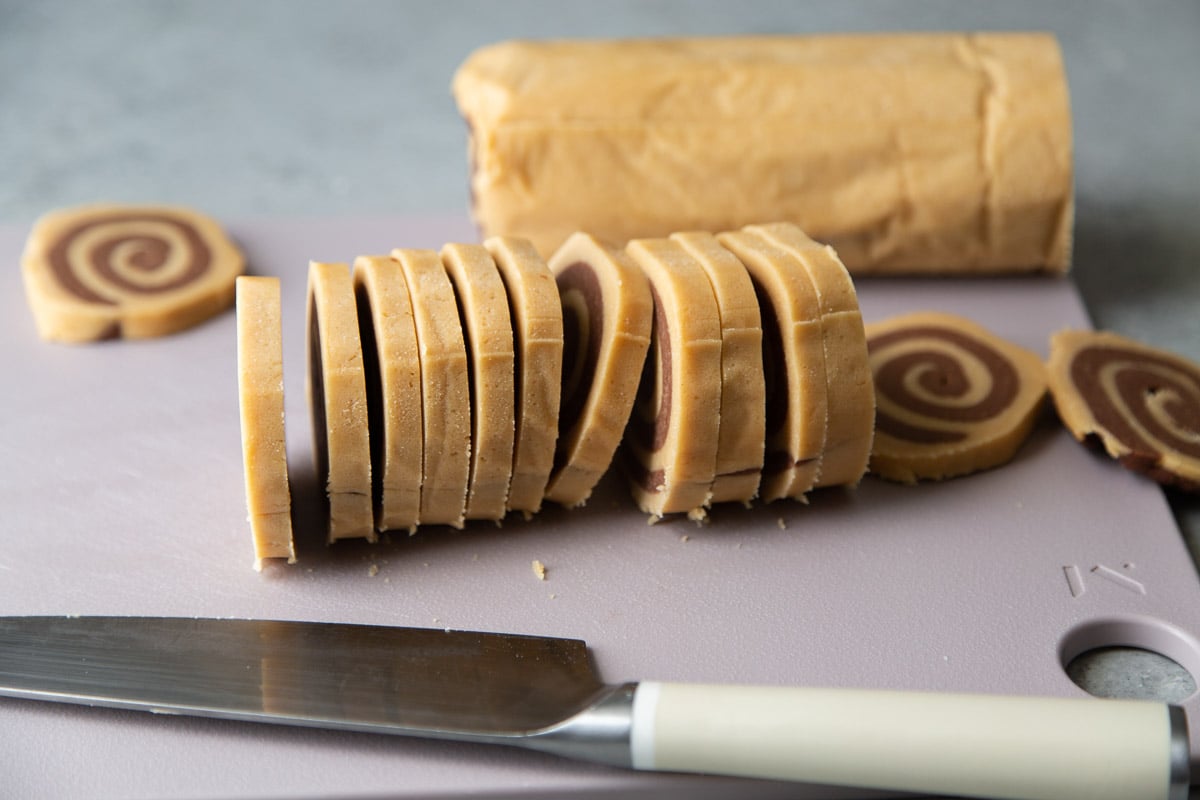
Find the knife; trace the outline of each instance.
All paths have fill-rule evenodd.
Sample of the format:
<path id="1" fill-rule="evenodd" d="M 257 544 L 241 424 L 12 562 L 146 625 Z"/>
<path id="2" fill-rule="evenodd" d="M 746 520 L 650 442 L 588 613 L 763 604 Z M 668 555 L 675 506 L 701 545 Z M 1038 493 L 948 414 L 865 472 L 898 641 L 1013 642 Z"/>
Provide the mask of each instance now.
<path id="1" fill-rule="evenodd" d="M 647 681 L 609 685 L 597 677 L 583 640 L 467 631 L 290 621 L 187 618 L 0 616 L 0 695 L 156 712 L 521 746 L 564 756 L 637 769 L 709 773 L 927 793 L 1009 798 L 1186 799 L 1189 781 L 1188 733 L 1183 709 L 1151 701 L 1043 698 L 844 689 L 699 685 Z"/>

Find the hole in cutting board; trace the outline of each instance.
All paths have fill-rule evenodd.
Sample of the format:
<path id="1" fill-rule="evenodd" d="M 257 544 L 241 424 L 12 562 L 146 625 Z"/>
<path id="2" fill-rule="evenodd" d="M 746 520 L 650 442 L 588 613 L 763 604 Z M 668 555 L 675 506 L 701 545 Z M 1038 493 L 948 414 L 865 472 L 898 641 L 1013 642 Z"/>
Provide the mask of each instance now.
<path id="1" fill-rule="evenodd" d="M 1106 647 L 1087 651 L 1075 657 L 1065 668 L 1072 681 L 1090 694 L 1098 697 L 1152 700 L 1175 704 L 1180 703 L 1196 691 L 1196 683 L 1192 675 L 1176 661 L 1153 651 L 1128 647 Z"/>
<path id="2" fill-rule="evenodd" d="M 1125 619 L 1090 622 L 1076 628 L 1064 638 L 1059 652 L 1063 669 L 1074 683 L 1090 694 L 1101 697 L 1157 700 L 1178 705 L 1197 691 L 1195 674 L 1200 674 L 1200 644 L 1191 637 L 1155 620 Z"/>

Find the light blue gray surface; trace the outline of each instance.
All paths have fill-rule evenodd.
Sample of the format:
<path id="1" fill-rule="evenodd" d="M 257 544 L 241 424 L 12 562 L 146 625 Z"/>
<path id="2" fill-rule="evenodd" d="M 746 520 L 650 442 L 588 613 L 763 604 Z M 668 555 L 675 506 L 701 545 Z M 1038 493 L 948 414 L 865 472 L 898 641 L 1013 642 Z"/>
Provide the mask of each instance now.
<path id="1" fill-rule="evenodd" d="M 1074 276 L 1096 323 L 1200 360 L 1200 2 L 1166 2 L 676 2 L 272 2 L 0 2 L 0 223 L 29 224 L 43 210 L 102 199 L 193 204 L 219 217 L 344 216 L 463 210 L 467 203 L 464 130 L 448 91 L 453 70 L 474 47 L 503 38 L 526 37 L 969 29 L 1050 29 L 1058 34 L 1064 47 L 1074 112 L 1078 205 Z M 1135 659 L 1099 670 L 1117 694 L 1154 694 L 1178 690 L 1179 675 L 1152 660 Z M 1189 539 L 1200 538 L 1200 500 L 1172 494 L 1172 504 Z"/>

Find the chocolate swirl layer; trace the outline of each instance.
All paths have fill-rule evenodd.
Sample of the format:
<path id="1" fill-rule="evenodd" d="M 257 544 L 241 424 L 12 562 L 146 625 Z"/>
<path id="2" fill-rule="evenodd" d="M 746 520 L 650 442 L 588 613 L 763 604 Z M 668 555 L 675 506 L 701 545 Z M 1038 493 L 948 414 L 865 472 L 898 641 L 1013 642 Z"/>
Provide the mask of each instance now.
<path id="1" fill-rule="evenodd" d="M 901 329 L 869 339 L 868 348 L 875 362 L 873 371 L 880 408 L 877 412 L 877 429 L 894 437 L 922 443 L 954 442 L 963 440 L 967 434 L 962 429 L 942 427 L 941 423 L 975 423 L 992 419 L 1010 407 L 1017 395 L 1019 380 L 1015 367 L 1003 354 L 983 341 L 946 327 L 925 326 Z M 909 411 L 907 420 L 884 408 Z M 887 355 L 890 347 L 895 355 Z"/>
<path id="2" fill-rule="evenodd" d="M 1195 491 L 1200 489 L 1200 365 L 1111 333 L 1070 331 L 1057 334 L 1051 341 L 1051 387 L 1060 416 L 1078 439 L 1097 441 L 1127 468 L 1146 474 L 1160 482 Z"/>
<path id="3" fill-rule="evenodd" d="M 895 318 L 867 327 L 869 357 L 877 397 L 876 434 L 870 465 L 874 473 L 903 482 L 951 477 L 998 465 L 1011 459 L 1031 430 L 1045 390 L 1045 373 L 1040 358 L 963 318 L 947 314 L 924 313 Z"/>
<path id="4" fill-rule="evenodd" d="M 66 230 L 50 246 L 47 258 L 49 267 L 64 290 L 84 302 L 114 306 L 121 294 L 150 294 L 174 291 L 197 280 L 208 270 L 211 263 L 210 249 L 194 225 L 188 220 L 164 213 L 118 213 L 88 219 Z"/>
<path id="5" fill-rule="evenodd" d="M 46 339 L 77 342 L 108 338 L 144 338 L 174 333 L 206 319 L 233 303 L 235 278 L 244 270 L 244 256 L 216 221 L 189 208 L 169 206 L 94 205 L 55 210 L 38 220 L 30 234 L 21 262 L 27 293 L 40 335 Z"/>

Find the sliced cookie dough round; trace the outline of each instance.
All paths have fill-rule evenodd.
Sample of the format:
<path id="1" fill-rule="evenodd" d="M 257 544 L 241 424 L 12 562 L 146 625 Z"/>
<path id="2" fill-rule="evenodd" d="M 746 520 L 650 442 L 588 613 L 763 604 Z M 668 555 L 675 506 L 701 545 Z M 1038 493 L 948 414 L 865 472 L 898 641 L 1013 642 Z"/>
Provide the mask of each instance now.
<path id="1" fill-rule="evenodd" d="M 39 335 L 46 340 L 77 342 L 117 338 L 146 338 L 166 335 L 191 327 L 229 307 L 234 301 L 236 277 L 244 271 L 244 257 L 215 220 L 192 209 L 174 206 L 108 204 L 80 206 L 51 212 L 38 220 L 31 231 L 21 261 L 26 293 Z"/>
<path id="2" fill-rule="evenodd" d="M 650 340 L 654 304 L 647 279 L 627 255 L 583 233 L 573 234 L 548 261 L 559 291 L 563 314 L 564 348 L 561 405 L 554 469 L 547 486 L 546 498 L 571 508 L 584 504 L 611 463 L 631 413 Z"/>
<path id="3" fill-rule="evenodd" d="M 515 419 L 513 334 L 506 292 L 497 268 L 488 250 L 480 245 L 450 243 L 442 247 L 441 256 L 457 297 L 468 356 L 468 374 L 472 421 L 471 461 L 465 518 L 499 520 L 504 517 L 512 471 Z"/>
<path id="4" fill-rule="evenodd" d="M 800 227 L 790 223 L 747 226 L 746 231 L 761 236 L 795 256 L 807 271 L 815 290 L 820 307 L 827 393 L 829 398 L 825 443 L 817 486 L 857 485 L 867 470 L 873 441 L 875 412 L 875 395 L 867 351 L 865 330 L 853 281 L 833 248 L 817 243 L 806 235 Z"/>
<path id="5" fill-rule="evenodd" d="M 417 336 L 420 359 L 423 417 L 423 446 L 420 518 L 422 524 L 444 524 L 459 528 L 463 527 L 466 497 L 470 474 L 471 416 L 468 365 L 463 332 L 453 288 L 437 251 L 397 248 L 390 254 L 401 267 L 408 285 Z"/>
<path id="6" fill-rule="evenodd" d="M 291 500 L 286 451 L 280 282 L 278 278 L 241 276 L 236 279 L 237 358 L 240 419 L 247 509 L 254 549 L 254 569 L 261 570 L 264 559 L 285 558 L 290 563 L 296 562 L 291 519 Z"/>
<path id="7" fill-rule="evenodd" d="M 734 502 L 750 503 L 758 494 L 764 458 L 766 400 L 763 365 L 761 313 L 752 282 L 743 264 L 708 232 L 682 232 L 670 236 L 691 255 L 704 271 L 715 296 L 720 319 L 721 353 L 720 420 L 714 478 L 711 488 L 711 503 Z"/>
<path id="8" fill-rule="evenodd" d="M 1039 356 L 999 337 L 968 319 L 945 313 L 923 312 L 900 316 L 868 325 L 866 329 L 877 399 L 876 430 L 870 466 L 872 474 L 905 483 L 958 476 L 1001 465 L 1011 459 L 1032 430 L 1046 391 L 1046 373 Z"/>
<path id="9" fill-rule="evenodd" d="M 766 429 L 765 452 L 760 497 L 767 502 L 783 498 L 803 499 L 817 483 L 825 439 L 828 400 L 826 387 L 824 347 L 817 296 L 806 270 L 793 255 L 758 236 L 741 231 L 718 234 L 718 241 L 738 257 L 748 271 L 760 304 L 763 334 L 762 353 L 766 393 Z"/>
<path id="10" fill-rule="evenodd" d="M 367 395 L 375 526 L 377 530 L 415 530 L 419 522 L 423 445 L 423 417 L 420 362 L 415 325 L 407 283 L 399 263 L 385 256 L 361 256 L 354 261 L 353 274 Z"/>
<path id="11" fill-rule="evenodd" d="M 721 381 L 721 322 L 715 296 L 703 267 L 676 241 L 669 239 L 642 239 L 629 242 L 625 250 L 649 280 L 654 306 L 651 341 L 634 407 L 624 438 L 622 464 L 638 507 L 655 517 L 686 512 L 693 518 L 702 518 L 711 499 L 711 489 L 715 476 L 720 424 Z"/>
<path id="12" fill-rule="evenodd" d="M 506 290 L 513 329 L 515 397 L 515 441 L 507 508 L 529 515 L 540 510 L 549 476 L 553 466 L 561 398 L 563 353 L 563 312 L 553 273 L 528 240 L 501 236 L 487 239 L 484 244 L 493 257 Z"/>
<path id="13" fill-rule="evenodd" d="M 309 365 L 307 388 L 314 435 L 314 450 L 318 479 L 325 491 L 329 506 L 328 537 L 329 542 L 350 538 L 376 539 L 373 514 L 371 464 L 365 377 L 354 289 L 349 266 L 343 263 L 311 262 L 309 267 L 307 316 Z"/>
<path id="14" fill-rule="evenodd" d="M 1061 419 L 1079 441 L 1097 440 L 1108 454 L 1127 468 L 1145 474 L 1158 482 L 1190 491 L 1200 491 L 1200 364 L 1111 332 L 1063 331 L 1050 338 L 1049 388 Z"/>

